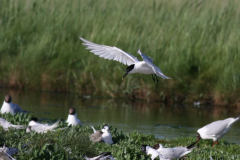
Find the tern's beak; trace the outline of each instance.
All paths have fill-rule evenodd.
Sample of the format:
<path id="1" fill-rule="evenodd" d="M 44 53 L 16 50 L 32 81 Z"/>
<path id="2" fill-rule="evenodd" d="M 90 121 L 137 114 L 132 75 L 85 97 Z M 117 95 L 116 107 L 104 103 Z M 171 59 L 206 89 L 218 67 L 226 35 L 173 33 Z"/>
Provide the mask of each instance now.
<path id="1" fill-rule="evenodd" d="M 129 75 L 128 74 L 128 72 L 126 72 L 122 79 L 123 80 L 125 76 Z"/>

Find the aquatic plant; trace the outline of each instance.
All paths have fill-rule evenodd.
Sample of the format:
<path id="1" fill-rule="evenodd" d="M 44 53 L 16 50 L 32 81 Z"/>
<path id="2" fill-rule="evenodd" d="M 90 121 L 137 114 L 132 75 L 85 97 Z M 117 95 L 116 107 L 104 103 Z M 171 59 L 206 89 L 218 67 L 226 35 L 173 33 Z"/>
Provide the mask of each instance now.
<path id="1" fill-rule="evenodd" d="M 124 133 L 111 126 L 110 127 L 111 133 L 113 138 L 114 144 L 110 145 L 103 143 L 93 143 L 89 141 L 89 135 L 94 131 L 88 126 L 83 126 L 67 127 L 67 123 L 62 123 L 60 128 L 62 127 L 66 127 L 64 130 L 56 129 L 56 131 L 40 134 L 32 132 L 27 134 L 24 130 L 14 130 L 4 131 L 0 126 L 0 142 L 12 147 L 17 147 L 19 150 L 19 154 L 13 156 L 19 160 L 30 159 L 67 159 L 72 160 L 83 159 L 84 155 L 91 156 L 95 156 L 102 152 L 112 152 L 113 158 L 125 160 L 150 160 L 150 157 L 140 151 L 141 144 L 146 144 L 152 146 L 157 143 L 161 143 L 164 147 L 187 146 L 198 140 L 196 137 L 181 137 L 169 140 L 165 139 L 157 139 L 153 134 L 145 135 L 134 131 L 130 133 Z M 219 145 L 212 147 L 212 140 L 201 140 L 197 145 L 199 146 L 184 158 L 193 160 L 208 159 L 211 157 L 215 160 L 220 159 L 231 159 L 236 160 L 240 158 L 240 148 L 238 144 L 231 143 L 221 140 L 219 141 Z M 8 120 L 14 122 L 16 117 L 10 114 L 6 116 L 1 114 L 7 118 Z M 20 120 L 18 124 L 25 124 L 27 119 L 28 118 Z M 28 144 L 27 148 L 22 149 L 21 146 L 25 145 Z M 99 130 L 103 125 L 94 127 Z M 30 118 L 30 115 L 25 116 Z"/>
<path id="2" fill-rule="evenodd" d="M 75 0 L 71 1 L 57 0 L 50 1 L 40 0 L 29 0 L 25 1 L 2 1 L 0 8 L 0 69 L 0 85 L 10 87 L 48 91 L 65 91 L 76 92 L 83 96 L 87 94 L 116 97 L 124 97 L 166 101 L 170 100 L 175 101 L 179 95 L 184 95 L 186 101 L 199 100 L 203 101 L 211 97 L 216 103 L 221 102 L 226 104 L 237 102 L 240 88 L 239 55 L 239 10 L 240 5 L 237 0 L 227 1 L 193 1 L 183 0 L 178 2 L 172 1 L 115 1 L 107 0 L 103 2 L 99 0 L 93 1 Z M 140 48 L 142 52 L 154 58 L 154 63 L 168 76 L 174 78 L 170 80 L 162 80 L 157 84 L 153 84 L 151 76 L 137 74 L 127 77 L 123 82 L 121 79 L 126 67 L 118 63 L 102 59 L 90 53 L 81 43 L 79 36 L 100 44 L 116 46 L 132 54 L 137 55 L 136 51 Z"/>

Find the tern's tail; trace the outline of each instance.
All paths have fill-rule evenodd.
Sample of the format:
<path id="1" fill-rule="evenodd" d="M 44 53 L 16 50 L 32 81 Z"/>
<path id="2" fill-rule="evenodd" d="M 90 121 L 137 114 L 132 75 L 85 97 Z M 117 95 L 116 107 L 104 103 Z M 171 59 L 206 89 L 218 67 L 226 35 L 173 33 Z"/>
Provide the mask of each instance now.
<path id="1" fill-rule="evenodd" d="M 91 125 L 90 126 L 93 130 L 95 134 L 96 132 L 95 128 Z"/>
<path id="2" fill-rule="evenodd" d="M 236 117 L 234 118 L 238 120 L 240 119 L 240 115 L 239 115 Z"/>
<path id="3" fill-rule="evenodd" d="M 60 121 L 60 119 L 56 121 L 49 129 L 50 130 L 51 130 L 57 127 Z"/>
<path id="4" fill-rule="evenodd" d="M 168 77 L 162 73 L 161 72 L 157 72 L 157 75 L 162 78 L 165 79 L 171 79 L 173 78 Z"/>

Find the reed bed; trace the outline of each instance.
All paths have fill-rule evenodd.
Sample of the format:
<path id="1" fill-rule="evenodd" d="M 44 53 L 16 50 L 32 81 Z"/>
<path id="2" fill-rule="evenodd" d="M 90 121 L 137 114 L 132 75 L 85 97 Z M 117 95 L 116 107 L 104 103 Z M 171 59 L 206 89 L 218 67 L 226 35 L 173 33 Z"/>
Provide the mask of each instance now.
<path id="1" fill-rule="evenodd" d="M 32 0 L 18 1 L 1 1 L 0 12 L 0 86 L 7 87 L 47 91 L 58 91 L 75 92 L 81 95 L 95 95 L 107 97 L 124 97 L 163 101 L 182 101 L 189 102 L 196 101 L 226 104 L 237 104 L 239 100 L 240 82 L 240 64 L 239 51 L 240 29 L 239 13 L 240 3 L 236 0 L 229 1 L 223 0 L 217 0 L 207 1 L 203 0 L 193 1 L 182 0 L 178 1 L 169 0 L 135 1 L 128 1 L 94 0 L 89 1 L 79 0 L 66 1 L 62 0 Z M 154 63 L 162 70 L 165 75 L 171 77 L 171 80 L 162 80 L 157 84 L 153 83 L 151 76 L 138 74 L 129 75 L 122 81 L 126 66 L 117 62 L 102 59 L 86 50 L 79 37 L 101 44 L 117 47 L 136 56 L 141 60 L 140 56 L 136 53 L 138 49 L 154 59 Z"/>

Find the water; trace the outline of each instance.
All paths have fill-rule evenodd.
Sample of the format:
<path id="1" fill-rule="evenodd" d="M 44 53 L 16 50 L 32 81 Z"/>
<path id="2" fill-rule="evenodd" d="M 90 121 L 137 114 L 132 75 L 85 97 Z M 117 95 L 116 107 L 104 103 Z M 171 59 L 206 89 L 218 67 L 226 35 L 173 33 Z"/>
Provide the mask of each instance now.
<path id="1" fill-rule="evenodd" d="M 122 99 L 118 100 L 110 99 L 92 98 L 88 96 L 83 97 L 79 97 L 73 94 L 54 93 L 36 92 L 27 91 L 23 92 L 10 90 L 6 90 L 0 89 L 0 97 L 3 101 L 6 94 L 12 95 L 13 103 L 19 104 L 23 110 L 30 111 L 33 116 L 44 119 L 67 119 L 68 113 L 68 109 L 71 107 L 75 107 L 77 111 L 78 117 L 83 123 L 84 126 L 89 124 L 96 125 L 106 123 L 126 132 L 131 132 L 135 130 L 145 134 L 153 134 L 159 138 L 164 138 L 168 139 L 185 136 L 195 136 L 197 129 L 203 127 L 203 126 L 216 120 L 224 119 L 230 117 L 234 117 L 240 114 L 240 109 L 236 109 L 216 106 L 206 106 L 200 105 L 200 107 L 195 107 L 192 105 L 179 105 L 181 104 L 167 105 L 158 102 L 150 103 L 139 101 L 129 101 Z M 229 132 L 222 138 L 230 142 L 232 142 L 240 144 L 240 121 L 235 123 Z"/>

